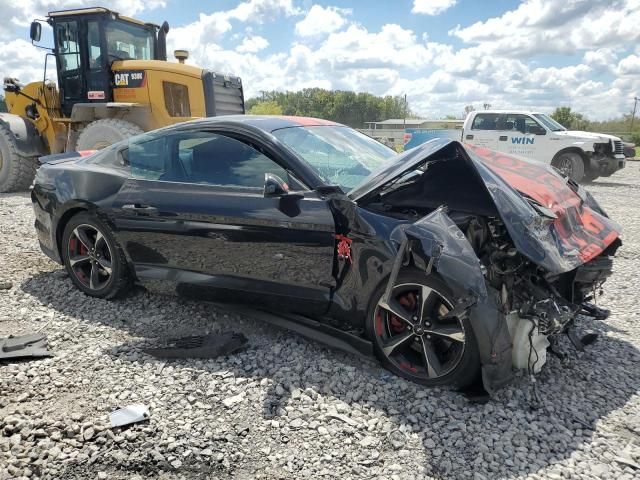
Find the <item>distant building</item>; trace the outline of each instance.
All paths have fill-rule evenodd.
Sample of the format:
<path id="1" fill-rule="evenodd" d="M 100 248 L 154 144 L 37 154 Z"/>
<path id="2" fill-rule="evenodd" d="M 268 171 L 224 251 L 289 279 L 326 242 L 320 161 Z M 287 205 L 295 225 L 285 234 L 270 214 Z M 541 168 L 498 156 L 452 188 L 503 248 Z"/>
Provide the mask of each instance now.
<path id="1" fill-rule="evenodd" d="M 390 146 L 402 146 L 405 142 L 405 130 L 421 129 L 428 130 L 461 130 L 464 120 L 448 119 L 386 119 L 388 120 L 365 122 L 368 128 L 358 129 L 363 133 L 378 140 Z"/>
<path id="2" fill-rule="evenodd" d="M 391 130 L 402 130 L 406 128 L 417 128 L 436 129 L 440 128 L 445 129 L 461 129 L 464 120 L 450 119 L 437 119 L 433 120 L 427 119 L 388 119 L 388 120 L 373 122 L 364 122 L 368 126 L 366 130 L 390 129 Z"/>

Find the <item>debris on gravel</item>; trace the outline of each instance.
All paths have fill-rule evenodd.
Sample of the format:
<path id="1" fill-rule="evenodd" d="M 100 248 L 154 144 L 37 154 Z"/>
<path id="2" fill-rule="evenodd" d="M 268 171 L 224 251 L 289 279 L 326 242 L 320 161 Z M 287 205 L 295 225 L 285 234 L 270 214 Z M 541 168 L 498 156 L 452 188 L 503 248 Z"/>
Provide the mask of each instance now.
<path id="1" fill-rule="evenodd" d="M 624 245 L 616 258 L 614 275 L 607 282 L 599 303 L 613 312 L 607 321 L 583 319 L 580 327 L 600 334 L 599 340 L 578 354 L 562 338 L 558 345 L 569 354 L 564 360 L 552 356 L 534 384 L 522 373 L 487 404 L 469 403 L 460 393 L 440 388 L 424 388 L 396 377 L 377 366 L 221 307 L 136 291 L 123 300 L 108 301 L 87 297 L 76 289 L 60 267 L 39 252 L 29 194 L 0 194 L 0 337 L 35 332 L 46 333 L 54 358 L 0 363 L 0 478 L 105 479 L 181 478 L 300 479 L 340 478 L 419 479 L 559 479 L 569 478 L 629 480 L 637 478 L 640 459 L 640 317 L 637 298 L 637 273 L 640 269 L 640 185 L 640 164 L 630 162 L 626 169 L 587 187 L 613 218 L 624 227 Z M 248 338 L 248 348 L 226 357 L 166 361 L 143 353 L 176 337 L 240 332 Z M 143 403 L 150 411 L 149 421 L 112 428 L 108 416 L 115 408 Z"/>

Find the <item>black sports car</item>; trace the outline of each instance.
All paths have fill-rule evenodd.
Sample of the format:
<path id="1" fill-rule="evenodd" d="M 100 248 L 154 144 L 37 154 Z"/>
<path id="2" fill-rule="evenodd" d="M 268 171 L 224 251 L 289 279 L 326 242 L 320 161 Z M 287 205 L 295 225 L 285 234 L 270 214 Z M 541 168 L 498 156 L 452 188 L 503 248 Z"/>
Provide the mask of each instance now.
<path id="1" fill-rule="evenodd" d="M 143 134 L 84 157 L 44 157 L 32 193 L 38 236 L 43 252 L 66 267 L 75 285 L 88 295 L 110 299 L 126 292 L 133 281 L 154 289 L 216 301 L 248 304 L 313 328 L 321 339 L 334 338 L 375 354 L 386 367 L 403 377 L 427 385 L 469 385 L 480 373 L 489 392 L 510 380 L 513 366 L 538 371 L 544 362 L 548 336 L 567 331 L 578 314 L 602 315 L 602 311 L 587 302 L 611 272 L 612 257 L 620 244 L 618 227 L 583 188 L 561 177 L 551 167 L 447 140 L 434 140 L 401 155 L 350 128 L 327 121 L 295 117 L 228 116 L 195 121 Z"/>

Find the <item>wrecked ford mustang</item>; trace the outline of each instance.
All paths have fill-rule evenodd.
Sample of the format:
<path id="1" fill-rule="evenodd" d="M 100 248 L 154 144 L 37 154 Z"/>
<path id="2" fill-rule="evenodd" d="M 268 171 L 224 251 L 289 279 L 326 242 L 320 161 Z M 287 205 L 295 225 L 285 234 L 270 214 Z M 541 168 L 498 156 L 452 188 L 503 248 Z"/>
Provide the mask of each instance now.
<path id="1" fill-rule="evenodd" d="M 399 154 L 350 128 L 327 121 L 300 117 L 229 116 L 193 121 L 140 135 L 84 157 L 74 154 L 42 158 L 32 192 L 38 238 L 43 252 L 66 267 L 74 284 L 88 295 L 109 299 L 127 292 L 133 283 L 155 290 L 213 301 L 248 305 L 320 340 L 374 355 L 392 372 L 420 384 L 466 386 L 481 378 L 489 393 L 510 381 L 514 367 L 536 372 L 543 366 L 549 341 L 558 334 L 570 331 L 578 314 L 603 318 L 606 312 L 591 303 L 612 270 L 612 259 L 621 242 L 619 229 L 588 192 L 547 166 L 441 138 Z"/>

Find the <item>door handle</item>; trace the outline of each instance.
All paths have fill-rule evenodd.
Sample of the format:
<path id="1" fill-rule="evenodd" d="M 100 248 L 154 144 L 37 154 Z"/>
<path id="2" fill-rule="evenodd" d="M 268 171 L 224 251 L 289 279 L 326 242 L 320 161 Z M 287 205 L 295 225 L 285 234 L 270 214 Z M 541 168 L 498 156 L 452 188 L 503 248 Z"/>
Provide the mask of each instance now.
<path id="1" fill-rule="evenodd" d="M 139 204 L 126 204 L 122 206 L 122 209 L 144 214 L 153 215 L 158 214 L 158 208 L 149 205 Z"/>
<path id="2" fill-rule="evenodd" d="M 470 140 L 474 138 L 474 136 L 470 134 L 469 134 L 464 137 L 468 140 Z"/>
<path id="3" fill-rule="evenodd" d="M 507 141 L 508 137 L 506 136 L 500 136 L 499 139 L 499 141 Z"/>

